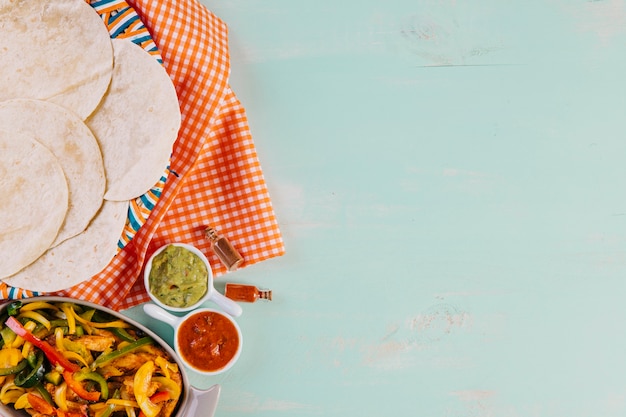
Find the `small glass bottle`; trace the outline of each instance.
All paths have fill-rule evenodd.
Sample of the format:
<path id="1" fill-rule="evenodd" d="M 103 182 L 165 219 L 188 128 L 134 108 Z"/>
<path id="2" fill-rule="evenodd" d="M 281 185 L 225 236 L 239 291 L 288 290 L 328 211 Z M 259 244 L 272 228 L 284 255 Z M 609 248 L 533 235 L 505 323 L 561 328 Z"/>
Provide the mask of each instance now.
<path id="1" fill-rule="evenodd" d="M 218 234 L 215 228 L 209 227 L 205 229 L 205 235 L 211 242 L 211 248 L 220 260 L 226 267 L 230 271 L 234 270 L 242 263 L 244 259 L 226 238 Z"/>
<path id="2" fill-rule="evenodd" d="M 268 301 L 272 300 L 272 290 L 262 290 L 252 285 L 248 285 L 227 283 L 225 287 L 225 291 L 224 295 L 229 298 L 235 301 L 250 302 L 254 302 L 259 299 L 262 299 Z"/>

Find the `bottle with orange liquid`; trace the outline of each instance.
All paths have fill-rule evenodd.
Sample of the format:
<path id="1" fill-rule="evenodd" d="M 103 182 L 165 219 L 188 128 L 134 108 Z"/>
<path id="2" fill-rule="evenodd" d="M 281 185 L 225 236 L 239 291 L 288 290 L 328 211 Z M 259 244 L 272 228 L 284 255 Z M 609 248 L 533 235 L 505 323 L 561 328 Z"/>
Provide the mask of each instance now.
<path id="1" fill-rule="evenodd" d="M 235 301 L 246 302 L 254 302 L 260 299 L 268 301 L 272 301 L 272 290 L 258 289 L 256 286 L 250 285 L 227 283 L 225 287 L 225 296 Z"/>

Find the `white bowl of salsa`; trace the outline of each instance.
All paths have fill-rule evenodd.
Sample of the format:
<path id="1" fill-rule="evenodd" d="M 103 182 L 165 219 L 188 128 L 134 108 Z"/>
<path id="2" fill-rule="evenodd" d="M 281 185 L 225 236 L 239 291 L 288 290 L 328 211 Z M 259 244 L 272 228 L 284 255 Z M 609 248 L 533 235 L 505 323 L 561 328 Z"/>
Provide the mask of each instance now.
<path id="1" fill-rule="evenodd" d="M 144 282 L 146 290 L 154 303 L 170 311 L 179 312 L 187 312 L 198 308 L 206 301 L 210 300 L 216 304 L 224 311 L 234 317 L 241 315 L 243 309 L 237 303 L 229 299 L 215 289 L 213 283 L 213 273 L 209 262 L 204 253 L 194 246 L 183 243 L 171 243 L 160 247 L 151 255 L 144 267 Z"/>
<path id="2" fill-rule="evenodd" d="M 235 320 L 230 316 L 218 310 L 207 308 L 202 308 L 188 313 L 182 317 L 171 314 L 164 309 L 154 304 L 148 303 L 143 306 L 144 312 L 148 315 L 171 326 L 174 330 L 174 348 L 180 359 L 189 369 L 204 375 L 214 375 L 222 373 L 230 369 L 237 361 L 241 353 L 243 342 L 241 330 Z"/>

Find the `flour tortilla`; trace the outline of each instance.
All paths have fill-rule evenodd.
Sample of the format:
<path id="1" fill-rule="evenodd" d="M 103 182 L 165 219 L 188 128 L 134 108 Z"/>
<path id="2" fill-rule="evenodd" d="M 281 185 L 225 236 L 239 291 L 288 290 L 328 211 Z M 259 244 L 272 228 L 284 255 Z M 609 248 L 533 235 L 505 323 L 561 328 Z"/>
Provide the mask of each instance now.
<path id="1" fill-rule="evenodd" d="M 0 0 L 0 45 L 2 68 L 0 80 L 0 101 L 16 98 L 34 98 L 52 101 L 76 112 L 83 120 L 95 109 L 105 93 L 111 78 L 113 59 L 110 36 L 100 17 L 85 0 Z"/>
<path id="2" fill-rule="evenodd" d="M 92 222 L 83 233 L 66 240 L 57 246 L 48 250 L 34 262 L 16 274 L 4 280 L 8 285 L 43 292 L 52 292 L 68 288 L 87 280 L 104 269 L 116 254 L 118 249 L 117 244 L 125 224 L 129 203 L 105 201 Z"/>
<path id="3" fill-rule="evenodd" d="M 177 94 L 170 78 L 162 66 L 148 53 L 127 39 L 113 39 L 114 61 L 113 75 L 110 86 L 100 106 L 86 121 L 99 143 L 102 151 L 107 181 L 107 188 L 104 198 L 108 200 L 130 200 L 147 192 L 160 178 L 167 164 L 180 127 L 181 117 Z"/>
<path id="4" fill-rule="evenodd" d="M 52 245 L 55 246 L 66 239 L 81 233 L 87 226 L 102 204 L 106 182 L 101 152 L 95 137 L 80 118 L 72 112 L 58 105 L 40 100 L 20 99 L 0 103 L 0 126 L 17 133 L 17 137 L 33 137 L 49 149 L 59 161 L 65 174 L 69 191 L 69 206 L 64 223 Z"/>
<path id="5" fill-rule="evenodd" d="M 0 279 L 15 273 L 33 262 L 44 252 L 55 239 L 64 221 L 68 207 L 68 188 L 61 165 L 51 151 L 33 138 L 8 129 L 5 125 L 0 125 L 0 252 L 2 256 L 0 262 Z"/>

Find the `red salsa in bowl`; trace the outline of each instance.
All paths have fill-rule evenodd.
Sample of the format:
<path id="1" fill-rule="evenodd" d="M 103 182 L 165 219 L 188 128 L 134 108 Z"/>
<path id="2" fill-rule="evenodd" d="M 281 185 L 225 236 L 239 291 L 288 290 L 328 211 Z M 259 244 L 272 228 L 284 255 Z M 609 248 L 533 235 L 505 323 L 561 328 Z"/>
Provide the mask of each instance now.
<path id="1" fill-rule="evenodd" d="M 215 309 L 207 308 L 198 309 L 181 317 L 172 314 L 156 304 L 146 303 L 143 307 L 145 313 L 151 317 L 170 325 L 174 330 L 174 348 L 182 362 L 190 369 L 204 375 L 213 375 L 221 373 L 231 368 L 238 359 L 242 349 L 243 342 L 241 330 L 235 320 L 227 314 Z"/>
<path id="2" fill-rule="evenodd" d="M 215 372 L 224 370 L 235 360 L 239 353 L 241 341 L 240 332 L 231 319 L 222 314 L 215 311 L 203 310 L 188 315 L 177 330 L 177 342 L 179 349 L 179 353 L 188 364 L 197 370 L 203 372 Z"/>

